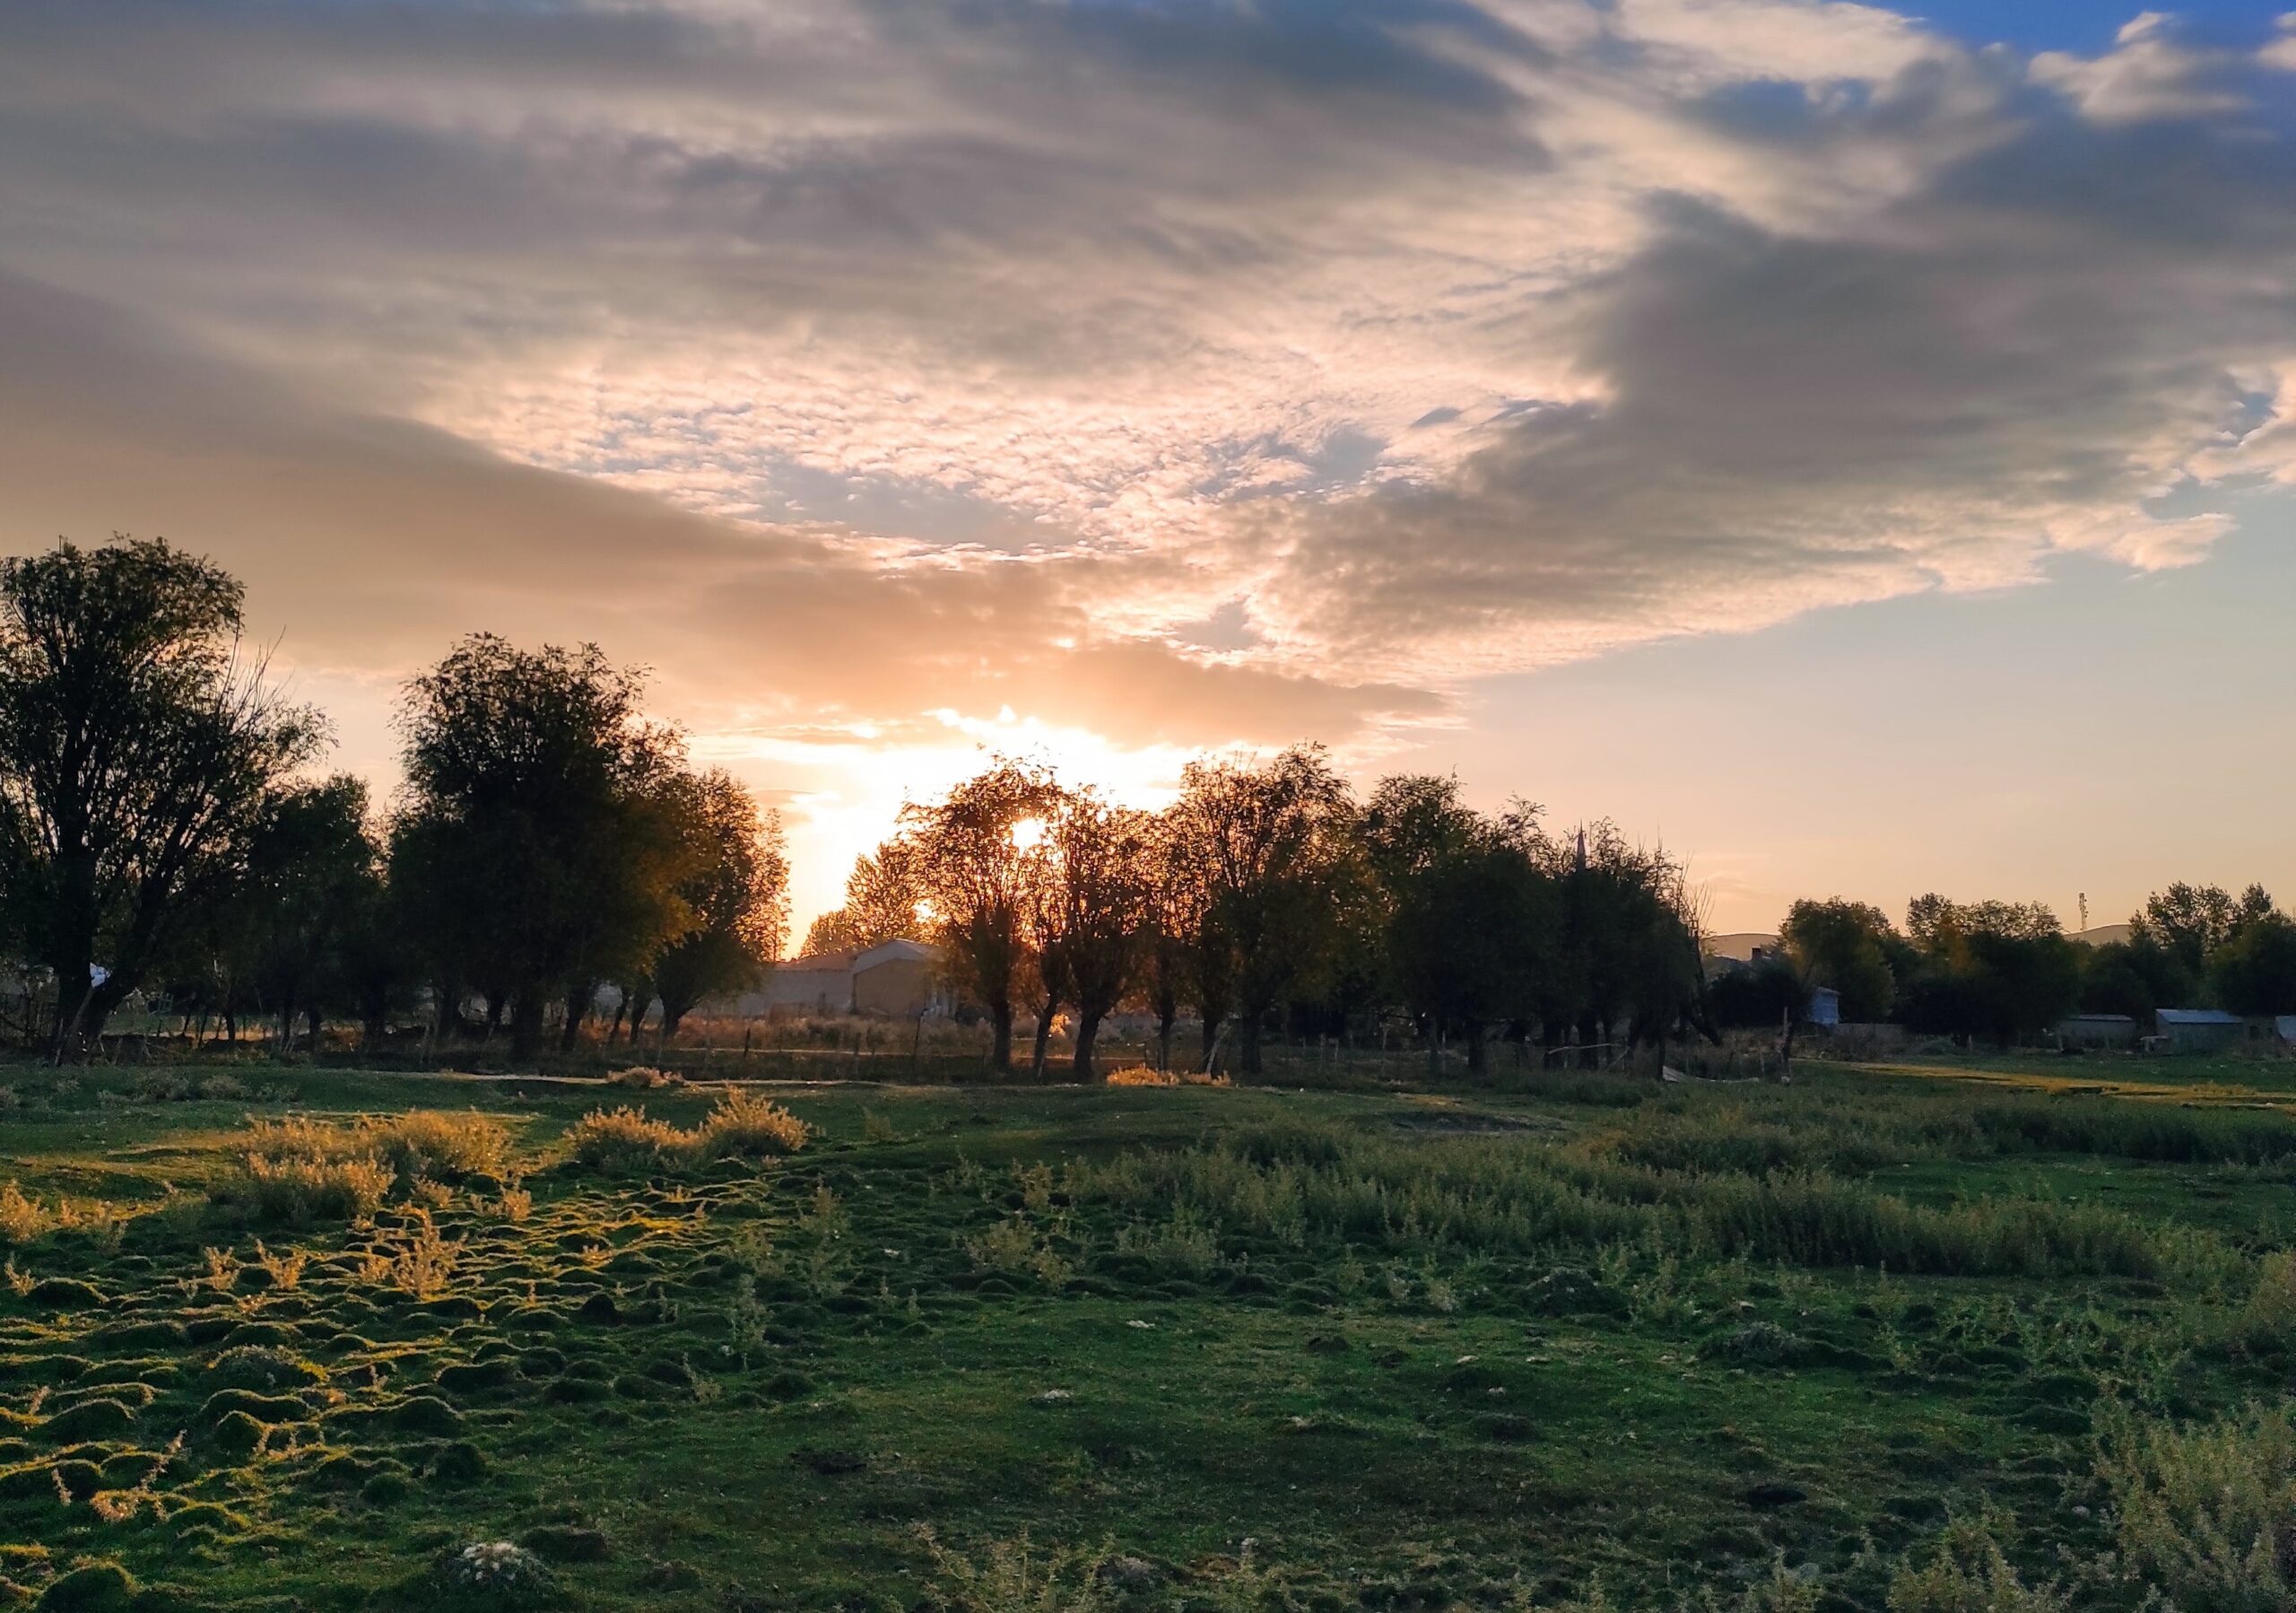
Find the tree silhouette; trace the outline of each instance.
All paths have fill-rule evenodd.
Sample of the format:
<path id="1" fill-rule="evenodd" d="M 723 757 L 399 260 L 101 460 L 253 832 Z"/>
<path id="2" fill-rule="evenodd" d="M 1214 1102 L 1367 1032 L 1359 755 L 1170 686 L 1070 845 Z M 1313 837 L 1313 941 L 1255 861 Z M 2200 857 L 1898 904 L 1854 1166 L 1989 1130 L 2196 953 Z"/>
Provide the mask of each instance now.
<path id="1" fill-rule="evenodd" d="M 89 550 L 64 542 L 48 553 L 0 562 L 0 879 L 8 925 L 29 956 L 53 972 L 57 996 L 50 1049 L 58 1059 L 79 1051 L 117 1005 L 144 983 L 237 887 L 270 798 L 325 742 L 317 713 L 287 702 L 239 651 L 244 590 L 225 571 L 158 541 L 122 541 Z"/>

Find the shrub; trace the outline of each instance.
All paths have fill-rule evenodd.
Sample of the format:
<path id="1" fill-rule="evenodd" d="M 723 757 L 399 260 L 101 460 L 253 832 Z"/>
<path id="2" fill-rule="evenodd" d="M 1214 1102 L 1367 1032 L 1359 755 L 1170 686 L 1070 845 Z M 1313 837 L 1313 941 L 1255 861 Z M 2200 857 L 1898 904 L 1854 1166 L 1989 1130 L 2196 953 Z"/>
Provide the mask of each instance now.
<path id="1" fill-rule="evenodd" d="M 2072 1602 L 2053 1586 L 2026 1587 L 1988 1530 L 1966 1521 L 1949 1527 L 1939 1539 L 1930 1561 L 1919 1568 L 1908 1562 L 1893 1574 L 1888 1595 L 1888 1613 L 2068 1613 Z"/>
<path id="2" fill-rule="evenodd" d="M 0 1240 L 12 1244 L 22 1244 L 37 1239 L 53 1224 L 53 1218 L 38 1199 L 25 1195 L 15 1181 L 10 1180 L 0 1190 Z"/>
<path id="3" fill-rule="evenodd" d="M 395 1177 L 390 1168 L 374 1158 L 323 1159 L 306 1155 L 273 1159 L 250 1151 L 239 1173 L 212 1190 L 218 1200 L 239 1204 L 259 1221 L 300 1224 L 319 1219 L 362 1221 L 370 1217 L 387 1195 Z"/>
<path id="4" fill-rule="evenodd" d="M 574 1159 L 587 1168 L 616 1171 L 652 1168 L 684 1150 L 691 1137 L 668 1122 L 648 1118 L 639 1107 L 592 1110 L 570 1128 L 566 1137 Z"/>
<path id="5" fill-rule="evenodd" d="M 722 1095 L 700 1125 L 695 1141 L 700 1155 L 707 1159 L 733 1155 L 773 1155 L 795 1152 L 804 1147 L 811 1134 L 809 1126 L 771 1100 L 739 1090 L 730 1090 Z"/>
<path id="6" fill-rule="evenodd" d="M 2296 1602 L 2296 1425 L 2286 1407 L 2185 1428 L 2114 1407 L 2103 1413 L 2098 1470 L 2114 1496 L 2120 1548 L 2127 1565 L 2171 1606 L 2189 1613 L 2274 1613 Z"/>
<path id="7" fill-rule="evenodd" d="M 364 1146 L 356 1151 L 377 1153 L 407 1180 L 422 1177 L 451 1181 L 472 1176 L 500 1176 L 505 1173 L 510 1152 L 509 1132 L 500 1123 L 479 1113 L 418 1110 L 390 1117 L 361 1119 L 356 1134 Z"/>

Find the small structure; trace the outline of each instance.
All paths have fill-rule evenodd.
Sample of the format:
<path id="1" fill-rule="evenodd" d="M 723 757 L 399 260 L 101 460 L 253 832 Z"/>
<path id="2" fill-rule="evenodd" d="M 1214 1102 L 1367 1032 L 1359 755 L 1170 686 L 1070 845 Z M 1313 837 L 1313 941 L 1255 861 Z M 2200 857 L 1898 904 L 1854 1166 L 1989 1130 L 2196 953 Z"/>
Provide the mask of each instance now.
<path id="1" fill-rule="evenodd" d="M 2218 1009 L 2189 1009 L 2164 1008 L 2157 1011 L 2159 1039 L 2166 1051 L 2176 1052 L 2200 1052 L 2222 1051 L 2239 1043 L 2247 1035 L 2246 1023 L 2238 1016 Z"/>
<path id="2" fill-rule="evenodd" d="M 2138 1033 L 2136 1021 L 2129 1015 L 2100 1013 L 2070 1015 L 2057 1022 L 2057 1033 L 2060 1047 L 2070 1049 L 2126 1049 L 2135 1046 Z"/>
<path id="3" fill-rule="evenodd" d="M 939 960 L 937 947 L 898 938 L 867 948 L 820 954 L 777 963 L 761 990 L 744 994 L 720 1010 L 733 1016 L 746 1017 L 809 1014 L 838 1015 L 855 1014 L 906 1019 L 946 1009 L 935 977 Z"/>
<path id="4" fill-rule="evenodd" d="M 1824 986 L 1812 987 L 1809 1005 L 1805 1016 L 1805 1022 L 1813 1026 L 1830 1029 L 1838 1027 L 1841 1024 L 1839 993 L 1836 989 Z"/>
<path id="5" fill-rule="evenodd" d="M 2274 1017 L 2274 1038 L 2283 1051 L 2296 1050 L 2296 1015 L 2282 1015 Z"/>

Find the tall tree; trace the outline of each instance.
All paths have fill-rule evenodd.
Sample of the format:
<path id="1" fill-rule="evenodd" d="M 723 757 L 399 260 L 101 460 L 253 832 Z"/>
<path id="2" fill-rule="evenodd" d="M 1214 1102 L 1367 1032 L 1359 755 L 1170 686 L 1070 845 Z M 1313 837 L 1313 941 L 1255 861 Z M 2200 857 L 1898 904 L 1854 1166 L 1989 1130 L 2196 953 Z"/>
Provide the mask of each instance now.
<path id="1" fill-rule="evenodd" d="M 1098 1030 L 1131 986 L 1151 937 L 1152 887 L 1157 871 L 1152 859 L 1152 819 L 1146 813 L 1109 806 L 1091 790 L 1071 791 L 1060 804 L 1042 840 L 1041 947 L 1057 961 L 1050 977 L 1063 983 L 1077 1010 L 1073 1063 L 1075 1078 L 1087 1083 L 1097 1079 L 1094 1058 Z"/>
<path id="2" fill-rule="evenodd" d="M 652 963 L 652 981 L 662 1003 L 664 1037 L 674 1037 L 683 1016 L 703 998 L 746 990 L 761 979 L 780 952 L 787 935 L 788 866 L 778 815 L 761 814 L 747 789 L 721 769 L 680 780 L 673 792 L 682 798 L 680 815 L 691 870 L 678 890 L 690 915 L 691 928 L 663 948 Z"/>
<path id="3" fill-rule="evenodd" d="M 471 636 L 430 672 L 410 682 L 400 719 L 409 798 L 394 875 L 427 888 L 416 908 L 439 923 L 457 990 L 474 983 L 490 995 L 490 1019 L 509 1003 L 515 1057 L 530 1059 L 538 1049 L 548 1003 L 587 998 L 596 981 L 627 972 L 691 924 L 679 885 L 689 874 L 688 842 L 679 831 L 668 782 L 683 756 L 677 735 L 642 718 L 639 675 L 612 667 L 595 645 L 524 651 L 491 634 Z"/>
<path id="4" fill-rule="evenodd" d="M 2296 920 L 2270 909 L 2243 923 L 2217 950 L 2211 963 L 2213 990 L 2222 1007 L 2235 1013 L 2252 1016 L 2296 1014 Z"/>
<path id="5" fill-rule="evenodd" d="M 286 701 L 239 652 L 244 589 L 223 570 L 161 542 L 123 541 L 89 550 L 65 542 L 45 554 L 0 562 L 0 885 L 14 930 L 29 955 L 53 972 L 58 994 L 51 1048 L 59 1059 L 77 1050 L 238 885 L 268 799 L 325 742 L 319 717 Z"/>
<path id="6" fill-rule="evenodd" d="M 319 783 L 279 793 L 266 806 L 252 840 L 248 876 L 234 929 L 244 951 L 244 965 L 232 972 L 253 984 L 264 1005 L 279 1019 L 281 1050 L 292 1051 L 298 1015 L 312 1018 L 313 1051 L 317 1051 L 317 1019 L 347 965 L 361 905 L 371 893 L 380 853 L 367 827 L 367 787 L 355 777 L 338 775 Z"/>
<path id="7" fill-rule="evenodd" d="M 1014 996 L 1022 970 L 1030 961 L 1027 929 L 1035 864 L 1023 844 L 1057 806 L 1058 787 L 1046 769 L 1001 758 L 980 774 L 959 785 L 940 803 L 903 807 L 904 847 L 895 857 L 911 872 L 931 938 L 942 948 L 944 970 L 987 1010 L 992 1028 L 991 1065 L 999 1071 L 1010 1070 Z"/>
<path id="8" fill-rule="evenodd" d="M 1487 1034 L 1493 1024 L 1531 1017 L 1535 983 L 1552 964 L 1558 916 L 1553 886 L 1537 863 L 1536 808 L 1519 806 L 1500 817 L 1486 817 L 1464 805 L 1455 779 L 1400 775 L 1381 780 L 1363 811 L 1363 836 L 1380 893 L 1387 963 L 1405 1006 L 1425 1027 L 1431 1068 L 1438 1063 L 1445 1037 L 1457 1033 L 1466 1044 L 1470 1071 L 1479 1075 L 1487 1069 Z"/>
<path id="9" fill-rule="evenodd" d="M 1923 955 L 1907 988 L 1904 1017 L 1912 1027 L 1965 1038 L 1988 1037 L 2005 1047 L 2052 1025 L 2079 1001 L 2082 961 L 2051 911 L 2043 905 L 1987 902 L 1961 904 L 1933 894 L 1915 899 L 1909 908 L 1908 929 Z"/>
<path id="10" fill-rule="evenodd" d="M 1780 929 L 1780 946 L 1810 986 L 1831 987 L 1839 994 L 1842 1017 L 1852 1022 L 1878 1022 L 1888 1016 L 1896 996 L 1896 978 L 1891 956 L 1905 944 L 1884 912 L 1871 905 L 1835 897 L 1825 901 L 1800 900 L 1793 903 Z"/>
<path id="11" fill-rule="evenodd" d="M 1319 747 L 1295 747 L 1260 763 L 1196 761 L 1184 771 L 1182 793 L 1170 810 L 1185 853 L 1203 869 L 1206 894 L 1204 921 L 1206 977 L 1222 966 L 1232 968 L 1242 1068 L 1250 1075 L 1261 1070 L 1261 1033 L 1267 1016 L 1287 994 L 1326 965 L 1335 937 L 1335 911 L 1344 860 L 1356 853 L 1352 797 Z"/>
<path id="12" fill-rule="evenodd" d="M 2260 885 L 2252 885 L 2237 898 L 2221 887 L 2176 882 L 2162 892 L 2153 893 L 2131 921 L 2132 936 L 2158 946 L 2176 961 L 2189 990 L 2206 982 L 2211 958 L 2246 925 L 2272 912 L 2271 898 Z"/>

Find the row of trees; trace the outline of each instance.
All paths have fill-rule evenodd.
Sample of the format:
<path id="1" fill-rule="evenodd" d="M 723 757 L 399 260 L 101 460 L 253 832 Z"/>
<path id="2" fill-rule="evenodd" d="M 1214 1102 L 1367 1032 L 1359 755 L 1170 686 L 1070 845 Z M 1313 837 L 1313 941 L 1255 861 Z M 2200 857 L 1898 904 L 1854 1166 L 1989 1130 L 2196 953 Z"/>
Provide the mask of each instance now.
<path id="1" fill-rule="evenodd" d="M 390 1016 L 428 998 L 445 1033 L 509 1029 L 515 1053 L 535 1053 L 553 1008 L 570 1044 L 604 982 L 621 984 L 631 1037 L 657 998 L 665 1031 L 703 997 L 751 984 L 779 953 L 787 927 L 787 870 L 778 826 L 727 773 L 691 770 L 679 734 L 641 716 L 641 681 L 591 648 L 526 652 L 489 635 L 474 635 L 408 686 L 399 715 L 406 785 L 380 815 L 357 779 L 308 777 L 327 738 L 324 722 L 243 654 L 241 585 L 212 563 L 152 541 L 72 546 L 0 563 L 0 955 L 22 958 L 48 980 L 47 1022 L 32 1028 L 61 1059 L 81 1047 L 132 994 L 164 988 L 180 1008 L 276 1015 L 285 1041 L 326 1015 L 356 1016 L 377 1037 Z"/>
<path id="2" fill-rule="evenodd" d="M 1231 1035 L 1240 1068 L 1256 1074 L 1270 1027 L 1339 1032 L 1398 1007 L 1414 1020 L 1431 1051 L 1456 1040 L 1479 1071 L 1492 1035 L 1536 1038 L 1548 1045 L 1654 1042 L 1700 1023 L 1700 955 L 1681 868 L 1663 854 L 1631 845 L 1607 823 L 1558 839 L 1526 805 L 1490 815 L 1463 804 L 1455 780 L 1409 775 L 1388 778 L 1360 802 L 1319 749 L 1300 746 L 1263 762 L 1204 761 L 1188 765 L 1178 799 L 1161 813 L 1120 807 L 1030 763 L 1000 760 L 936 802 L 907 807 L 899 833 L 856 864 L 843 906 L 815 921 L 808 952 L 909 937 L 937 944 L 956 985 L 987 1012 L 996 1067 L 1013 1065 L 1013 1024 L 1024 1010 L 1037 1025 L 1031 1063 L 1040 1075 L 1055 1013 L 1073 1012 L 1074 1071 L 1091 1079 L 1099 1027 L 1121 1005 L 1136 1002 L 1155 1018 L 1159 1058 L 1169 1065 L 1175 1024 L 1185 1007 L 1202 1026 L 1197 1059 L 1208 1068 Z"/>
<path id="3" fill-rule="evenodd" d="M 2221 888 L 2179 883 L 2152 895 L 2129 923 L 2128 937 L 2091 946 L 2073 941 L 2047 906 L 1989 902 L 1962 904 L 1932 894 L 1911 902 L 1902 931 L 1874 906 L 1840 900 L 1798 902 L 1781 928 L 1779 960 L 1717 983 L 1712 1007 L 1722 1023 L 1773 1024 L 1798 1011 L 1816 984 L 1837 989 L 1846 1021 L 1900 1023 L 1920 1032 L 2011 1043 L 2043 1032 L 2074 1011 L 2126 1015 L 2143 1024 L 2161 1007 L 2216 1007 L 2247 1016 L 2296 1010 L 2296 922 L 2257 885 L 2235 896 Z"/>

